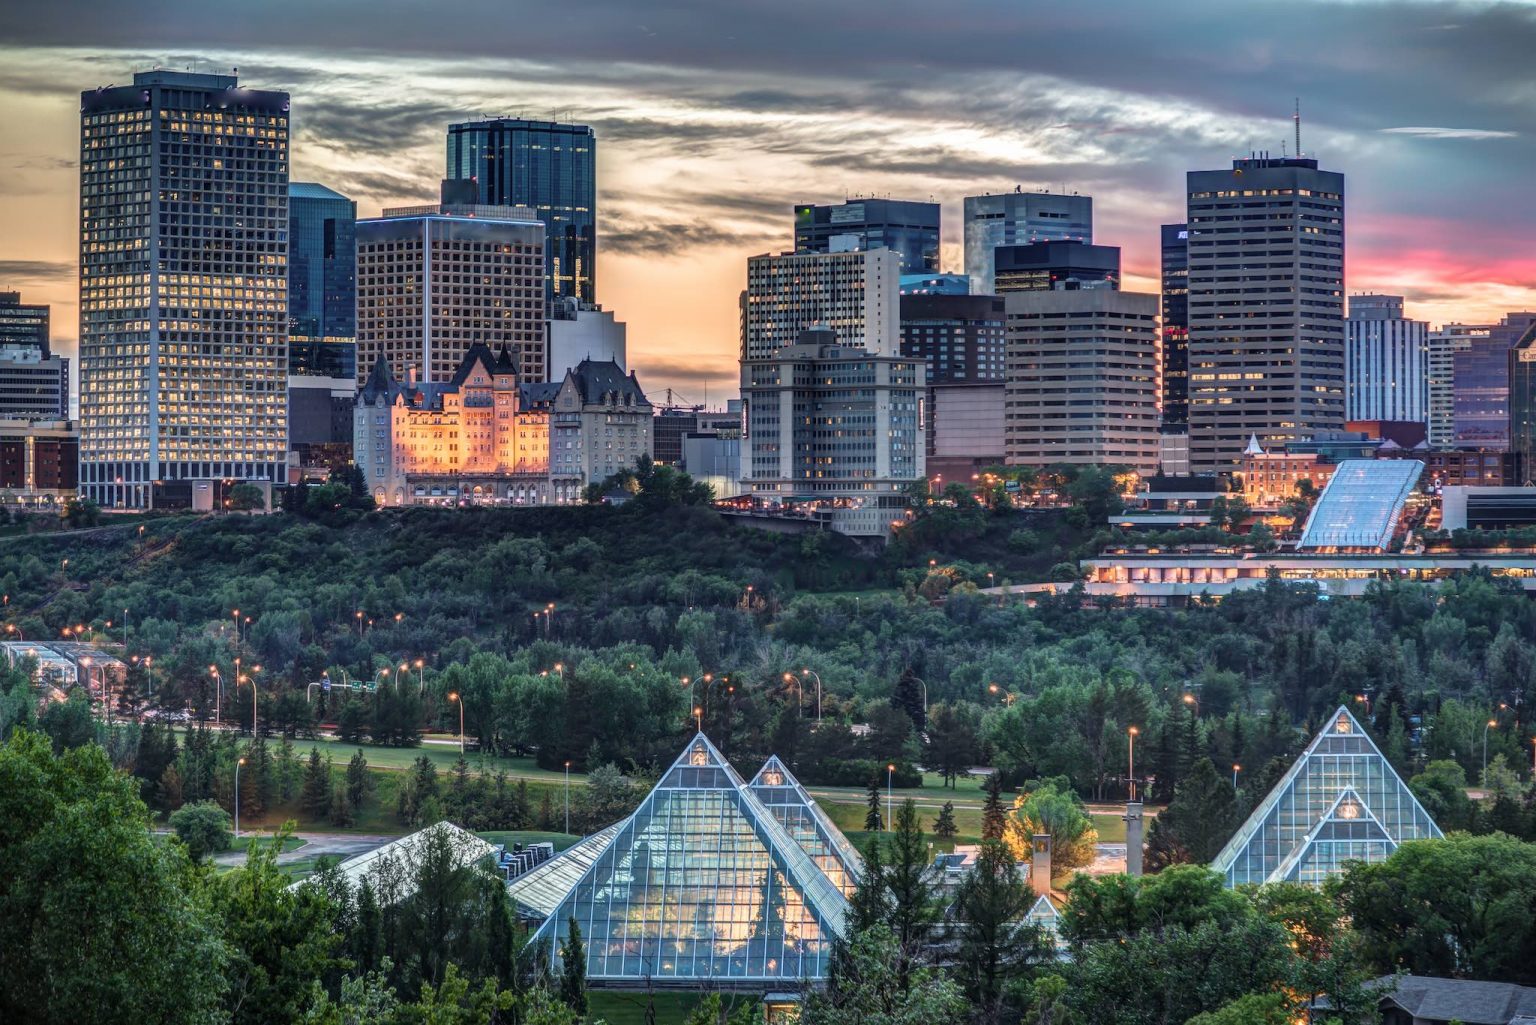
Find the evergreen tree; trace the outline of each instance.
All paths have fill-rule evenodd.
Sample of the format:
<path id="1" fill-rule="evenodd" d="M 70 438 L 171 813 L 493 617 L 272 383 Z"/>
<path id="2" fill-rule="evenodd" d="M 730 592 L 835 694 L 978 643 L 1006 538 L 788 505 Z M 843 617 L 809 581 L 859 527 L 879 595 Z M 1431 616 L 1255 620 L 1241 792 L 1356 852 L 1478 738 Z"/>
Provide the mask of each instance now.
<path id="1" fill-rule="evenodd" d="M 906 714 L 916 730 L 920 732 L 926 729 L 927 717 L 924 707 L 922 685 L 912 669 L 909 665 L 902 671 L 895 685 L 891 699 L 891 704 Z"/>
<path id="2" fill-rule="evenodd" d="M 1208 758 L 1201 758 L 1195 764 L 1189 777 L 1179 786 L 1170 805 L 1154 819 L 1148 841 L 1148 867 L 1155 872 L 1184 858 L 1195 863 L 1208 863 L 1219 853 L 1238 825 L 1235 799 L 1230 781 L 1218 774 Z"/>
<path id="3" fill-rule="evenodd" d="M 372 882 L 365 873 L 357 891 L 355 921 L 348 945 L 350 954 L 359 973 L 365 973 L 379 969 L 383 953 L 382 914 Z"/>
<path id="4" fill-rule="evenodd" d="M 328 765 L 317 748 L 312 747 L 305 772 L 300 798 L 302 808 L 307 817 L 314 819 L 324 818 L 330 810 L 331 800 L 330 774 Z"/>
<path id="5" fill-rule="evenodd" d="M 984 787 L 985 797 L 983 811 L 983 839 L 1002 840 L 1006 829 L 1008 815 L 1002 800 L 1002 781 L 1000 772 L 995 769 L 987 777 Z"/>
<path id="6" fill-rule="evenodd" d="M 349 762 L 346 774 L 346 788 L 347 796 L 354 810 L 360 810 L 375 788 L 374 779 L 362 750 L 358 749 Z"/>
<path id="7" fill-rule="evenodd" d="M 904 956 L 901 976 L 903 983 L 909 977 L 911 963 L 919 956 L 938 911 L 934 890 L 926 836 L 914 800 L 905 799 L 895 817 L 894 830 L 887 848 L 889 859 L 884 872 L 886 886 L 891 898 L 891 907 L 888 921 Z"/>
<path id="8" fill-rule="evenodd" d="M 866 786 L 867 810 L 864 825 L 865 830 L 871 832 L 878 832 L 884 830 L 884 824 L 881 808 L 882 795 L 878 777 L 872 777 Z"/>
<path id="9" fill-rule="evenodd" d="M 572 916 L 568 921 L 568 937 L 560 945 L 560 954 L 562 965 L 560 980 L 560 998 L 574 1013 L 585 1016 L 588 1008 L 586 989 L 586 957 L 579 927 Z"/>
<path id="10" fill-rule="evenodd" d="M 934 823 L 934 835 L 941 840 L 948 841 L 953 841 L 957 835 L 958 831 L 954 815 L 954 806 L 952 801 L 946 801 L 942 807 Z"/>
<path id="11" fill-rule="evenodd" d="M 859 932 L 887 920 L 889 895 L 883 859 L 883 843 L 879 837 L 871 837 L 863 853 L 863 871 L 852 895 L 849 899 L 850 912 L 848 917 L 850 934 Z"/>
<path id="12" fill-rule="evenodd" d="M 279 801 L 286 804 L 294 798 L 298 790 L 301 768 L 291 739 L 284 736 L 274 760 L 274 772 L 278 797 Z"/>
<path id="13" fill-rule="evenodd" d="M 1029 886 L 1023 880 L 1010 850 L 1000 841 L 988 840 L 982 843 L 975 868 L 963 879 L 955 895 L 954 912 L 959 928 L 960 943 L 956 955 L 956 972 L 982 1021 L 993 1022 L 1000 1020 L 1005 993 L 1011 983 L 1039 965 L 1047 963 L 1052 951 L 1038 927 L 1022 924 L 1035 899 Z"/>

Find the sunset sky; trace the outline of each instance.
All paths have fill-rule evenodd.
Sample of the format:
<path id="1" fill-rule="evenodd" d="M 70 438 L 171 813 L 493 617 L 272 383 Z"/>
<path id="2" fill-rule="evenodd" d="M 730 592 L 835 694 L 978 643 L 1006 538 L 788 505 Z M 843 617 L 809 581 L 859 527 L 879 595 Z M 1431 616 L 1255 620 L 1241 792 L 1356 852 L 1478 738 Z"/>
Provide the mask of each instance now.
<path id="1" fill-rule="evenodd" d="M 1536 303 L 1536 4 L 1359 0 L 882 2 L 533 0 L 190 2 L 186 0 L 44 0 L 0 6 L 0 285 L 53 305 L 57 347 L 72 355 L 76 331 L 78 93 L 156 65 L 222 72 L 237 66 L 242 84 L 292 93 L 294 179 L 320 181 L 357 199 L 360 217 L 390 205 L 430 201 L 444 172 L 445 125 L 487 113 L 552 117 L 592 124 L 599 140 L 599 301 L 629 323 L 629 361 L 654 399 L 669 386 L 687 401 L 717 403 L 736 392 L 737 304 L 748 255 L 791 246 L 793 203 L 868 194 L 943 202 L 945 270 L 960 270 L 961 197 L 1016 186 L 1075 190 L 1095 197 L 1096 242 L 1124 246 L 1128 289 L 1155 290 L 1158 224 L 1182 219 L 1183 172 L 1226 166 L 1232 157 L 1290 140 L 1292 100 L 1301 97 L 1304 150 L 1347 176 L 1347 288 L 1405 293 L 1409 315 L 1435 323 L 1483 320 Z"/>

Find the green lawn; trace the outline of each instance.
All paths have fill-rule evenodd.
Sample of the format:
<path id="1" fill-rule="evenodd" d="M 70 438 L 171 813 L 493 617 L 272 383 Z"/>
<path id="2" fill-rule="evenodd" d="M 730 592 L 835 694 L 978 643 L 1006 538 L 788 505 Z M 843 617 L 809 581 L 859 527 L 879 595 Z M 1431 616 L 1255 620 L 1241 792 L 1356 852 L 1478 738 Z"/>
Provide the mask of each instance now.
<path id="1" fill-rule="evenodd" d="M 588 1022 L 601 1020 L 610 1025 L 645 1025 L 645 1014 L 648 998 L 645 992 L 622 992 L 607 990 L 588 990 L 589 1007 Z M 701 994 L 666 991 L 653 993 L 650 998 L 655 1010 L 656 1025 L 682 1025 L 701 998 Z M 732 1000 L 750 1000 L 755 1006 L 761 1002 L 755 997 L 747 995 L 734 997 L 730 994 L 722 994 L 722 1001 L 728 1011 L 733 1005 Z"/>

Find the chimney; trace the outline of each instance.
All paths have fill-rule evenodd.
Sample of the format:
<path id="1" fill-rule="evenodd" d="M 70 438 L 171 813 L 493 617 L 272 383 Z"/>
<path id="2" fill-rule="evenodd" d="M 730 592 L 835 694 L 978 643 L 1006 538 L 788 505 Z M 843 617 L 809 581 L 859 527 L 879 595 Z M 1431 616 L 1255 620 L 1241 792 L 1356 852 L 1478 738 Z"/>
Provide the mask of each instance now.
<path id="1" fill-rule="evenodd" d="M 417 384 L 417 368 L 415 364 L 412 364 L 407 367 L 407 383 L 411 388 L 415 388 Z"/>
<path id="2" fill-rule="evenodd" d="M 1034 834 L 1032 840 L 1032 861 L 1030 875 L 1031 886 L 1037 895 L 1045 895 L 1050 892 L 1052 875 L 1051 836 L 1047 834 Z"/>
<path id="3" fill-rule="evenodd" d="M 1143 806 L 1139 801 L 1126 804 L 1126 812 L 1123 818 L 1126 824 L 1127 850 L 1127 874 L 1136 878 L 1143 874 Z"/>

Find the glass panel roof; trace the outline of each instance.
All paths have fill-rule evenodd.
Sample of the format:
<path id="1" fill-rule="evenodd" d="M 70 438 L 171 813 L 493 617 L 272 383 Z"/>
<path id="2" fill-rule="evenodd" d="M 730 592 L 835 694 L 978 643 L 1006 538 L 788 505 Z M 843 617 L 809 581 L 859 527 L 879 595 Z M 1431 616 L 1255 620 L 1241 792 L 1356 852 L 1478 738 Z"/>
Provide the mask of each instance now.
<path id="1" fill-rule="evenodd" d="M 1308 517 L 1298 548 L 1387 548 L 1406 500 L 1424 469 L 1424 464 L 1418 460 L 1396 459 L 1350 459 L 1340 462 Z"/>
<path id="2" fill-rule="evenodd" d="M 541 921 L 549 917 L 565 896 L 605 849 L 627 820 L 621 821 L 585 838 L 557 856 L 514 879 L 508 885 L 508 892 L 520 916 Z"/>
<path id="3" fill-rule="evenodd" d="M 581 875 L 529 942 L 556 964 L 572 918 L 580 925 L 587 956 L 587 979 L 596 985 L 711 981 L 714 986 L 790 985 L 826 977 L 833 939 L 843 934 L 847 903 L 843 895 L 702 734 L 698 735 Z"/>
<path id="4" fill-rule="evenodd" d="M 1225 876 L 1228 885 L 1285 881 L 1316 883 L 1338 873 L 1346 860 L 1382 861 L 1405 840 L 1439 837 L 1442 833 L 1347 708 L 1340 707 L 1288 772 L 1220 852 L 1211 867 Z"/>
<path id="5" fill-rule="evenodd" d="M 434 825 L 338 863 L 336 868 L 354 888 L 368 878 L 381 904 L 394 904 L 411 896 L 417 861 L 423 843 L 433 833 L 440 832 L 446 836 L 460 865 L 468 865 L 491 855 L 495 847 L 483 839 L 447 821 Z M 309 880 L 302 880 L 289 888 L 305 885 Z"/>
<path id="6" fill-rule="evenodd" d="M 835 885 L 846 895 L 851 896 L 862 872 L 862 860 L 854 847 L 804 789 L 776 755 L 768 759 L 749 785 L 750 790 L 768 809 Z"/>

